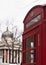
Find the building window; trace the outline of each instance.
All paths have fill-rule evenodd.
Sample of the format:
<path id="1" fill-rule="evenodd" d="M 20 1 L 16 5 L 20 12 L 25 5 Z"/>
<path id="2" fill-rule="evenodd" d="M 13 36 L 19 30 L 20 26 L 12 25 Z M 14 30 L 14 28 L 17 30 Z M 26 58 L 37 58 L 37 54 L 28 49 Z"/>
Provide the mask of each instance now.
<path id="1" fill-rule="evenodd" d="M 30 27 L 30 26 L 39 21 L 40 21 L 41 17 L 40 13 L 39 15 L 34 18 L 26 24 L 26 28 Z"/>

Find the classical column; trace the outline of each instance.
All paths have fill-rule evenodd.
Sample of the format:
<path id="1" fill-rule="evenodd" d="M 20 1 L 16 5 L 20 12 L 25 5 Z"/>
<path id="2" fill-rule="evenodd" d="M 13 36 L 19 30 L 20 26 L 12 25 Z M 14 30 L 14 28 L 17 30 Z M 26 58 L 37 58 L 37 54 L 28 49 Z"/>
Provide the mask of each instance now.
<path id="1" fill-rule="evenodd" d="M 18 49 L 17 51 L 17 65 L 18 63 Z"/>
<path id="2" fill-rule="evenodd" d="M 12 64 L 12 49 L 11 51 L 11 60 L 10 58 Z"/>
<path id="3" fill-rule="evenodd" d="M 20 50 L 20 64 L 22 61 L 22 54 Z"/>
<path id="4" fill-rule="evenodd" d="M 8 51 L 8 57 L 7 61 L 9 64 L 9 48 Z"/>
<path id="5" fill-rule="evenodd" d="M 8 50 L 6 48 L 6 64 L 8 60 Z"/>
<path id="6" fill-rule="evenodd" d="M 4 63 L 6 63 L 6 48 L 4 51 Z"/>

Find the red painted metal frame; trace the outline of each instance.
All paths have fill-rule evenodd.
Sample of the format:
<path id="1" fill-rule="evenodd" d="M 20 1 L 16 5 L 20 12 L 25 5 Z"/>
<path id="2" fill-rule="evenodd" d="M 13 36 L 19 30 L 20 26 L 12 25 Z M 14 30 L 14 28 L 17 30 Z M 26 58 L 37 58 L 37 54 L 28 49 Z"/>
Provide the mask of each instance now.
<path id="1" fill-rule="evenodd" d="M 46 65 L 46 5 L 44 6 L 40 5 L 36 5 L 38 6 L 33 7 L 27 14 L 23 22 L 24 24 L 24 29 L 23 36 L 22 49 L 22 65 L 30 65 L 32 64 L 30 63 L 26 63 L 26 55 L 25 57 L 26 52 L 32 50 L 29 48 L 30 49 L 26 49 L 26 39 L 32 35 L 36 35 L 36 47 L 32 49 L 36 49 L 36 63 L 35 61 L 32 65 Z M 28 28 L 26 28 L 26 23 L 28 22 L 38 15 L 39 14 L 41 14 L 41 20 L 38 22 L 34 24 Z M 34 12 L 34 16 L 32 17 L 30 16 L 32 11 Z M 38 34 L 39 36 L 39 42 L 38 39 Z"/>

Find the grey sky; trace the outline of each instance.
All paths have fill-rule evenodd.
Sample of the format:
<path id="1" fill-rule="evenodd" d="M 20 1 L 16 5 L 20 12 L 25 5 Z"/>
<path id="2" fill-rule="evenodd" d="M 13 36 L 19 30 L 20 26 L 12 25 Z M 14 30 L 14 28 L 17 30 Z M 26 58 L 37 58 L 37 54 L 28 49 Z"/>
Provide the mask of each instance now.
<path id="1" fill-rule="evenodd" d="M 2 31 L 5 31 L 6 29 L 6 24 L 8 20 L 10 22 L 8 23 L 10 31 L 12 29 L 12 25 L 15 26 L 17 26 L 19 32 L 20 30 L 20 32 L 23 31 L 23 21 L 27 13 L 33 6 L 41 4 L 46 4 L 46 0 L 0 0 L 0 22 L 1 26 L 0 27 Z M 1 31 L 0 34 L 1 36 Z"/>

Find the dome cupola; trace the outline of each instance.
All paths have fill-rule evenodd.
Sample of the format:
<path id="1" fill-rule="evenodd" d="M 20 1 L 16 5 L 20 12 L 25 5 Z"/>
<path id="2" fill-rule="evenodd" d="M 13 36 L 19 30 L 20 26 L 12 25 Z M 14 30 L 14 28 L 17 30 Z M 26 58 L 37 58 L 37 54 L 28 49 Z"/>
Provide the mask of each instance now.
<path id="1" fill-rule="evenodd" d="M 2 35 L 2 37 L 11 37 L 12 38 L 13 37 L 13 33 L 8 30 L 8 26 L 7 29 Z"/>

